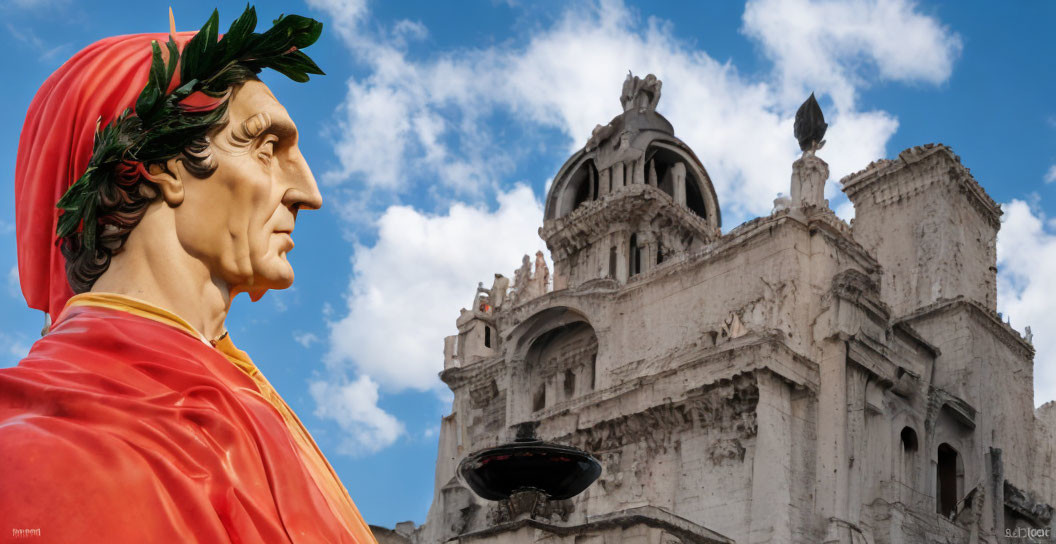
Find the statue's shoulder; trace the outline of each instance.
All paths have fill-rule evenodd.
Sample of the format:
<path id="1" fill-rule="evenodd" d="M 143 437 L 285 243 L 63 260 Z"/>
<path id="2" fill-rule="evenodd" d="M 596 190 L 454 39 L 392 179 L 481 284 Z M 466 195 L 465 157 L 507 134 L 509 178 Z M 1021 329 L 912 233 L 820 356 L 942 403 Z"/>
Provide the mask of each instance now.
<path id="1" fill-rule="evenodd" d="M 21 418 L 18 423 L 0 422 L 0 466 L 4 467 L 4 485 L 0 486 L 0 510 L 8 521 L 21 529 L 42 531 L 55 541 L 140 542 L 146 533 L 158 537 L 157 541 L 186 541 L 187 537 L 193 537 L 179 519 L 170 519 L 166 512 L 173 512 L 174 497 L 151 469 L 149 460 L 115 435 L 60 418 L 31 416 Z"/>

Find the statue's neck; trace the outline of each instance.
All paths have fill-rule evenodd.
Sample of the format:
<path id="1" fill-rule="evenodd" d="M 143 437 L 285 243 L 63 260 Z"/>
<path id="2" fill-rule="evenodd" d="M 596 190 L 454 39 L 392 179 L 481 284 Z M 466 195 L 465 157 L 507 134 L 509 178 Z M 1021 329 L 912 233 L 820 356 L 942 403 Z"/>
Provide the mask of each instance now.
<path id="1" fill-rule="evenodd" d="M 188 253 L 179 242 L 173 224 L 168 220 L 169 210 L 152 210 L 160 213 L 147 213 L 130 234 L 121 251 L 113 257 L 108 268 L 93 285 L 92 292 L 109 292 L 137 298 L 174 313 L 184 319 L 207 339 L 218 339 L 225 331 L 224 323 L 231 301 L 230 289 L 224 282 L 212 276 L 206 264 Z"/>

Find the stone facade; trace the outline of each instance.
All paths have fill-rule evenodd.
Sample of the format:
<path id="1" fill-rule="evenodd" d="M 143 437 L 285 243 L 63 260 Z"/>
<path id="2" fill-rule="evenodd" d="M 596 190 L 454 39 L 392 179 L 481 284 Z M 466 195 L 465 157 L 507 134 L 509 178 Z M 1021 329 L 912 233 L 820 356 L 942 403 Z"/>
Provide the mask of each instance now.
<path id="1" fill-rule="evenodd" d="M 1033 409 L 1033 347 L 996 314 L 996 238 L 1001 211 L 947 146 L 916 147 L 841 180 L 857 214 L 850 225 L 835 216 L 822 196 L 828 166 L 809 149 L 793 166 L 790 198 L 779 199 L 774 212 L 722 233 L 718 201 L 703 165 L 656 110 L 660 81 L 628 77 L 621 100 L 625 111 L 603 127 L 559 171 L 549 191 L 541 234 L 554 258 L 552 278 L 544 260 L 526 257 L 512 284 L 500 274 L 457 319 L 458 335 L 445 339 L 443 380 L 454 393 L 453 411 L 442 421 L 433 503 L 425 525 L 387 536 L 409 542 L 594 544 L 625 543 L 964 543 L 1031 542 L 1004 535 L 1044 534 L 1056 524 L 1056 403 Z M 466 454 L 511 441 L 515 426 L 534 421 L 540 438 L 588 450 L 604 465 L 600 480 L 574 499 L 551 502 L 533 492 L 496 503 L 480 500 L 460 481 L 455 468 Z"/>

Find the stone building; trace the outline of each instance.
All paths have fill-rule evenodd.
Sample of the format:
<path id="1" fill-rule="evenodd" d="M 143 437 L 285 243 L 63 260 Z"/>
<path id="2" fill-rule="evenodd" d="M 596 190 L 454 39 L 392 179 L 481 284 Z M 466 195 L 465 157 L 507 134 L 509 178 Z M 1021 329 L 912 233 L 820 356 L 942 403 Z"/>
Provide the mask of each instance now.
<path id="1" fill-rule="evenodd" d="M 458 334 L 445 339 L 443 380 L 454 391 L 453 411 L 442 420 L 433 503 L 425 525 L 386 533 L 384 541 L 413 542 L 592 544 L 761 543 L 978 543 L 1050 541 L 1056 498 L 1056 403 L 1033 408 L 1033 346 L 996 313 L 996 239 L 1001 211 L 950 148 L 939 144 L 906 149 L 893 160 L 880 160 L 841 181 L 857 215 L 850 225 L 834 215 L 823 195 L 829 167 L 809 149 L 792 166 L 790 197 L 777 199 L 774 211 L 722 233 L 719 203 L 705 167 L 656 110 L 661 84 L 652 76 L 627 79 L 621 99 L 624 108 L 561 167 L 547 195 L 541 234 L 554 260 L 552 277 L 542 256 L 525 259 L 512 284 L 500 274 L 457 319 Z M 488 502 L 473 495 L 455 471 L 466 454 L 511 441 L 515 427 L 534 424 L 540 438 L 590 451 L 604 466 L 600 480 L 574 499 Z"/>

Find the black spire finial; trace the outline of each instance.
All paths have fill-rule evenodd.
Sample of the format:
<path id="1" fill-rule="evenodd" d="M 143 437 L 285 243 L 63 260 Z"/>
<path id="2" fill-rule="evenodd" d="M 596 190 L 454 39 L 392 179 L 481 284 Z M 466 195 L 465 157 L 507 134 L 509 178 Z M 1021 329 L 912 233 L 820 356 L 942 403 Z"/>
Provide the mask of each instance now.
<path id="1" fill-rule="evenodd" d="M 801 105 L 796 114 L 794 125 L 794 134 L 802 151 L 815 151 L 821 148 L 824 144 L 823 138 L 827 129 L 827 124 L 821 109 L 812 91 L 809 98 Z"/>

